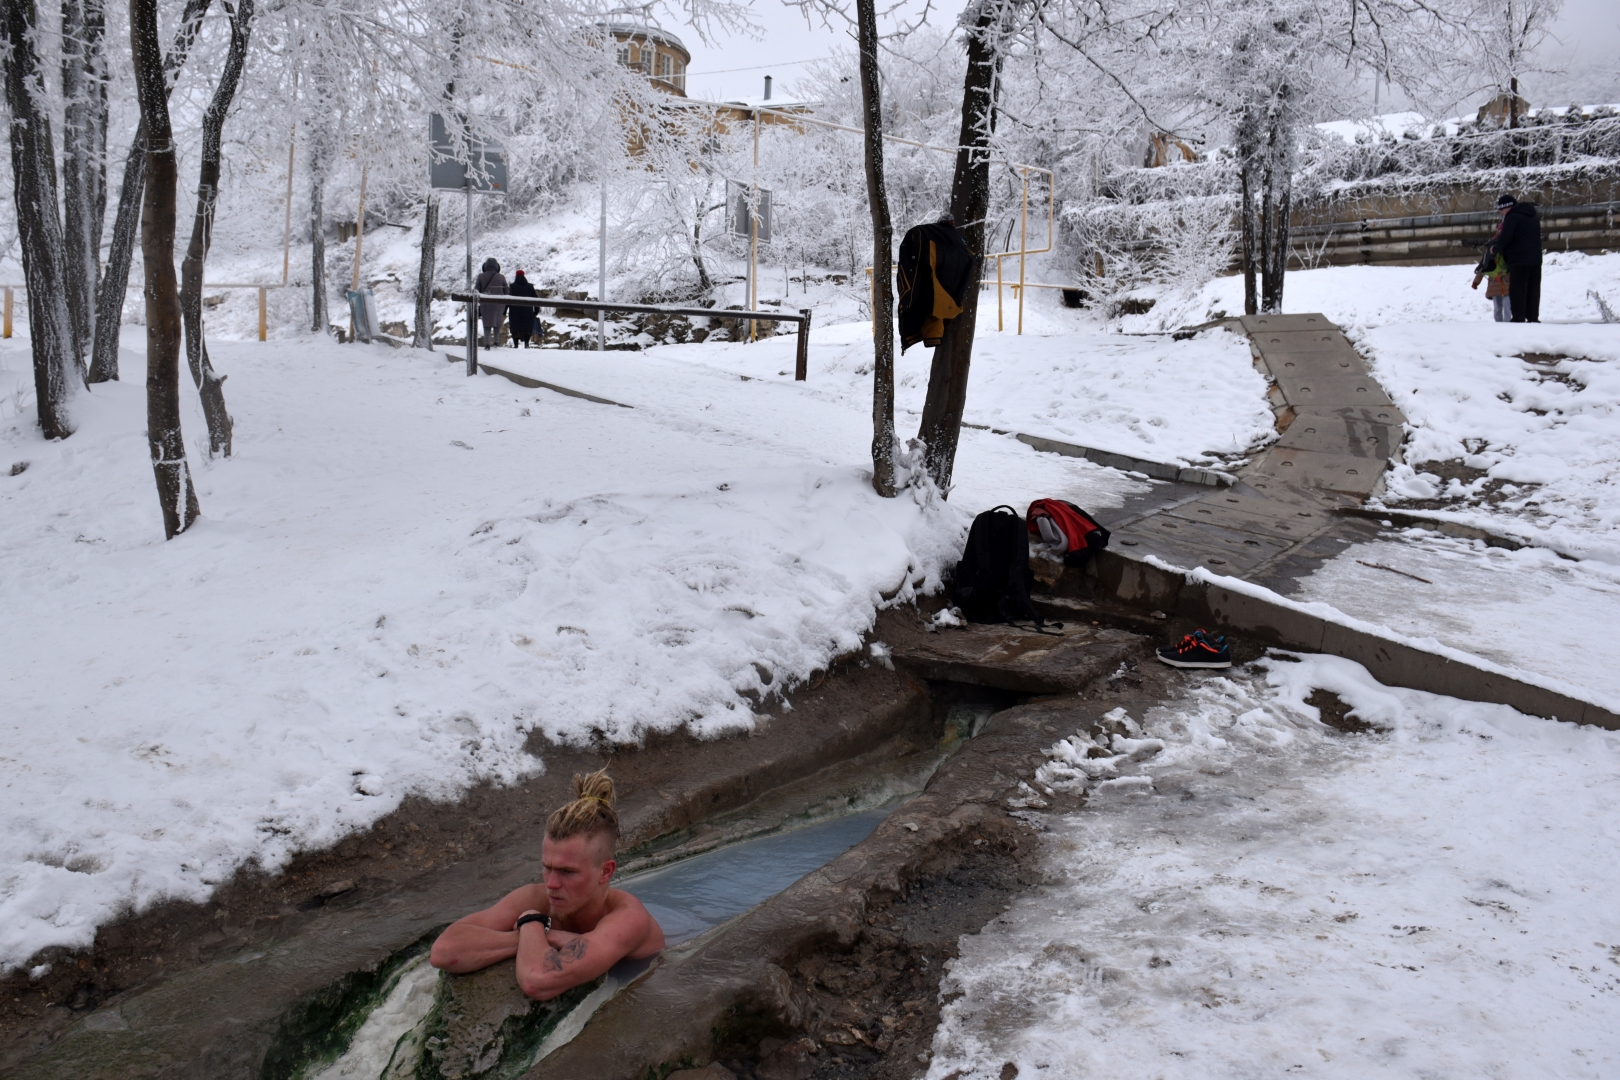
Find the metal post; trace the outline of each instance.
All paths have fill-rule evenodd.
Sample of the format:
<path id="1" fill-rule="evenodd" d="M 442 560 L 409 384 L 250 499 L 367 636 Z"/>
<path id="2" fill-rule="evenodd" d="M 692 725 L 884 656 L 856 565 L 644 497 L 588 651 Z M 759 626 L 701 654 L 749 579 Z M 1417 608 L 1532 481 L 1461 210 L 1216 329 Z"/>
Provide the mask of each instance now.
<path id="1" fill-rule="evenodd" d="M 268 289 L 261 285 L 258 289 L 258 311 L 259 321 L 258 326 L 259 332 L 258 339 L 262 342 L 267 341 L 267 297 Z"/>
<path id="2" fill-rule="evenodd" d="M 3 313 L 3 337 L 9 340 L 13 335 L 13 287 L 7 286 L 4 290 Z"/>
<path id="3" fill-rule="evenodd" d="M 607 189 L 606 158 L 604 153 L 602 160 L 600 188 L 599 245 L 599 277 L 598 300 L 606 303 L 607 216 Z M 605 352 L 605 312 L 599 308 L 597 315 L 598 343 L 598 352 Z"/>
<path id="4" fill-rule="evenodd" d="M 360 271 L 363 248 L 364 214 L 367 193 L 369 161 L 363 166 L 357 215 L 355 250 L 351 289 L 357 289 L 360 281 Z"/>
<path id="5" fill-rule="evenodd" d="M 1003 255 L 996 255 L 997 290 L 998 324 L 998 332 L 1004 331 L 1003 282 Z"/>
<path id="6" fill-rule="evenodd" d="M 282 285 L 286 285 L 289 279 L 290 259 L 290 234 L 291 210 L 293 191 L 294 159 L 296 143 L 296 124 L 289 145 L 289 156 L 284 228 L 284 259 Z"/>
<path id="7" fill-rule="evenodd" d="M 751 183 L 750 214 L 750 257 L 747 290 L 747 306 L 749 310 L 757 310 L 757 256 L 759 209 L 758 164 L 760 112 L 756 109 L 753 114 L 753 177 Z M 749 342 L 757 339 L 757 320 L 749 319 Z"/>
<path id="8" fill-rule="evenodd" d="M 369 170 L 369 161 L 363 164 L 357 216 L 355 246 L 351 284 L 351 292 L 358 290 L 363 249 L 364 216 Z M 350 342 L 357 341 L 357 328 L 354 323 L 353 306 L 351 302 L 350 307 Z"/>
<path id="9" fill-rule="evenodd" d="M 1025 267 L 1027 243 L 1028 169 L 1022 170 L 1023 182 L 1020 234 L 1020 265 L 1019 284 L 1017 292 L 1018 306 L 1018 326 L 1017 333 L 1021 336 L 1023 327 Z"/>
<path id="10" fill-rule="evenodd" d="M 808 353 L 808 342 L 811 320 L 811 309 L 800 309 L 801 320 L 798 329 L 795 381 L 805 381 L 807 377 Z"/>
<path id="11" fill-rule="evenodd" d="M 473 216 L 473 189 L 469 163 L 466 181 L 466 216 L 465 233 L 466 255 L 466 275 L 468 292 L 473 292 L 472 220 Z M 469 301 L 467 309 L 466 360 L 467 374 L 470 378 L 477 373 L 477 323 L 478 315 L 476 301 Z"/>

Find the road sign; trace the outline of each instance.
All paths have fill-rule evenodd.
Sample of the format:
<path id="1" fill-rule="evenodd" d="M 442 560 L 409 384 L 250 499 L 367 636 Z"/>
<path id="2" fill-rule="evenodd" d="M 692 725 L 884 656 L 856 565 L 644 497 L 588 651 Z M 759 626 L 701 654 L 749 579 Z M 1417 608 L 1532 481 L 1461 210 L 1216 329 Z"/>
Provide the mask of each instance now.
<path id="1" fill-rule="evenodd" d="M 433 113 L 430 117 L 430 186 L 435 189 L 463 190 L 468 188 L 477 193 L 505 195 L 508 190 L 508 173 L 506 151 L 497 141 L 460 133 L 452 134 L 443 114 Z"/>
<path id="2" fill-rule="evenodd" d="M 733 234 L 745 237 L 750 236 L 750 186 L 734 181 L 728 181 L 729 228 Z M 763 243 L 771 242 L 773 221 L 772 206 L 772 194 L 769 189 L 758 188 L 758 240 Z"/>

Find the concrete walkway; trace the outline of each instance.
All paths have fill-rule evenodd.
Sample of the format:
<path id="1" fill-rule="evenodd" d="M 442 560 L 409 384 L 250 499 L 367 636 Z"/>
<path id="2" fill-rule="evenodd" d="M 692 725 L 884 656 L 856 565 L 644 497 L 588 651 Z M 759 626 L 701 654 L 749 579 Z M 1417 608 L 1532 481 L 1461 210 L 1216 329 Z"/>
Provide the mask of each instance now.
<path id="1" fill-rule="evenodd" d="M 1404 417 L 1372 377 L 1362 359 L 1337 326 L 1320 314 L 1246 316 L 1238 321 L 1249 334 L 1256 367 L 1274 381 L 1269 393 L 1281 438 L 1238 472 L 1238 483 L 1113 523 L 1115 549 L 1128 559 L 1152 555 L 1180 568 L 1203 566 L 1216 573 L 1244 578 L 1282 592 L 1351 542 L 1377 535 L 1377 524 L 1341 515 L 1340 509 L 1358 507 L 1380 487 L 1385 468 L 1399 454 Z"/>

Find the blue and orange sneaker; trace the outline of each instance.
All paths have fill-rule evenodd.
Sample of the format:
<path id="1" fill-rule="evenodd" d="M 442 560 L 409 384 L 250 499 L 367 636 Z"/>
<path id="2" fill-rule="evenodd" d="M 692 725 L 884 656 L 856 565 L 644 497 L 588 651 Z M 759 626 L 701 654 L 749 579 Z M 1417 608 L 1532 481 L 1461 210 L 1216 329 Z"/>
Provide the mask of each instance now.
<path id="1" fill-rule="evenodd" d="M 1225 638 L 1221 635 L 1209 636 L 1201 629 L 1187 635 L 1177 645 L 1158 648 L 1155 653 L 1161 661 L 1171 666 L 1181 668 L 1223 669 L 1232 667 L 1231 654 Z"/>

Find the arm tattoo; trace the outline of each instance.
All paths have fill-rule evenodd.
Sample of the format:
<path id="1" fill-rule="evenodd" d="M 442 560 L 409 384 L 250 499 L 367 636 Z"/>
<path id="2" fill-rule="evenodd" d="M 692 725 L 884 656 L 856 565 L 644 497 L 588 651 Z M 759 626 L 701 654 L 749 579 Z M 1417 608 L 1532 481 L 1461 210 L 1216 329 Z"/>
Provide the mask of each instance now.
<path id="1" fill-rule="evenodd" d="M 555 972 L 560 972 L 562 969 L 562 961 L 558 952 L 553 950 L 548 950 L 544 958 L 545 967 L 549 970 Z"/>
<path id="2" fill-rule="evenodd" d="M 588 943 L 584 937 L 578 937 L 566 943 L 557 953 L 563 963 L 571 963 L 582 958 L 587 951 Z"/>

